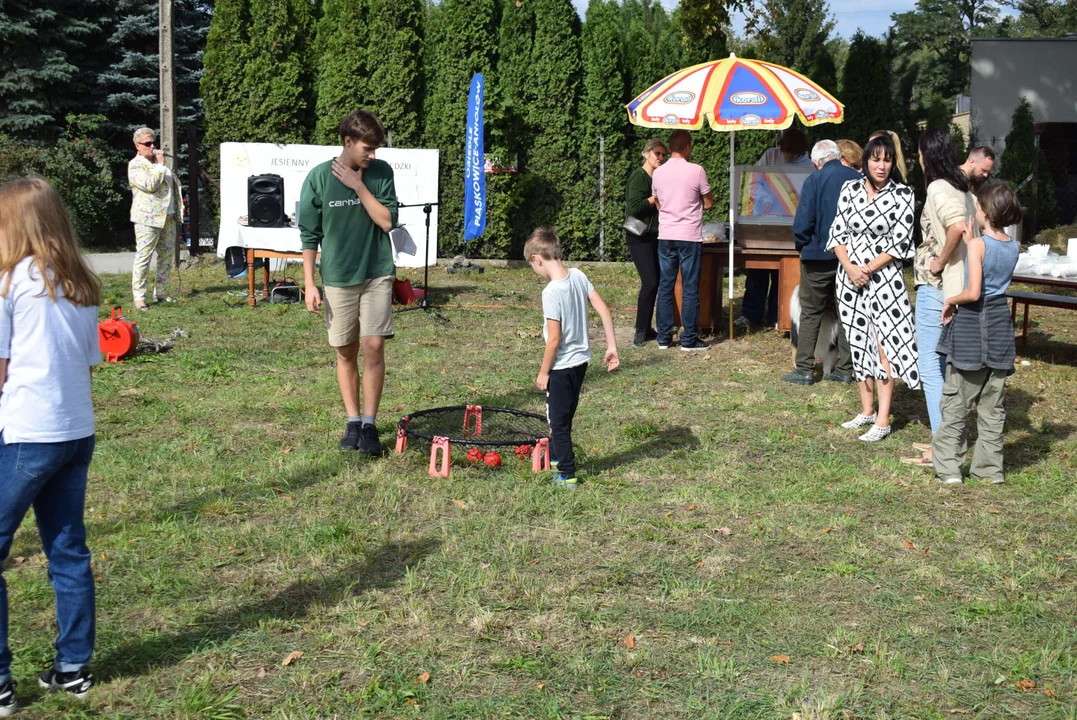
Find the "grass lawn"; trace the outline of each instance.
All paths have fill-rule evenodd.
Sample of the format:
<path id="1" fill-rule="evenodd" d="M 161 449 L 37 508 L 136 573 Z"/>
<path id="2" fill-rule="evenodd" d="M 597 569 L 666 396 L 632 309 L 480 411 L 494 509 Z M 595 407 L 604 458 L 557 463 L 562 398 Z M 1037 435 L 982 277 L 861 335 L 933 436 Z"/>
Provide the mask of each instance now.
<path id="1" fill-rule="evenodd" d="M 160 338 L 179 326 L 190 332 L 171 353 L 101 366 L 93 376 L 99 435 L 86 510 L 98 592 L 98 643 L 93 668 L 101 682 L 85 702 L 41 693 L 33 676 L 52 658 L 53 598 L 33 521 L 23 523 L 7 562 L 15 675 L 27 718 L 686 718 L 804 720 L 859 718 L 1077 718 L 1077 435 L 1077 315 L 1041 307 L 1007 396 L 1006 485 L 935 486 L 929 472 L 898 463 L 912 442 L 930 441 L 922 395 L 898 389 L 893 437 L 869 447 L 839 425 L 858 410 L 855 386 L 791 386 L 777 380 L 791 365 L 790 341 L 772 331 L 720 343 L 705 355 L 630 346 L 636 279 L 630 265 L 588 269 L 618 322 L 623 369 L 613 375 L 591 366 L 574 431 L 585 483 L 575 492 L 558 491 L 510 455 L 500 470 L 466 467 L 461 456 L 449 479 L 428 478 L 428 457 L 418 447 L 368 463 L 339 453 L 342 411 L 323 323 L 296 304 L 228 307 L 226 291 L 246 288 L 217 265 L 182 271 L 181 303 L 135 317 L 144 333 Z M 490 269 L 482 276 L 430 275 L 444 321 L 419 311 L 397 314 L 379 426 L 388 447 L 401 414 L 424 408 L 470 402 L 542 412 L 543 398 L 533 385 L 542 353 L 539 279 L 528 269 Z M 106 295 L 129 306 L 129 276 L 110 276 Z"/>

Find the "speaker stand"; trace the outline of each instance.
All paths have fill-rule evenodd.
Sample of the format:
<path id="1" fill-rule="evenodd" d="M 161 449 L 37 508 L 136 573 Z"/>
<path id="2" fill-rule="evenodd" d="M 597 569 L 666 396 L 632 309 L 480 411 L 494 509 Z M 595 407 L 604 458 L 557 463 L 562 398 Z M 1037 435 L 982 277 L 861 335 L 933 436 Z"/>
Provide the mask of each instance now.
<path id="1" fill-rule="evenodd" d="M 431 305 L 429 297 L 429 266 L 431 218 L 432 208 L 439 203 L 421 203 L 425 217 L 425 233 L 426 241 L 424 255 L 424 269 L 423 296 L 418 304 L 398 310 L 397 312 L 406 312 L 416 310 L 422 310 L 433 315 L 440 321 L 444 323 L 450 322 Z M 402 204 L 398 207 L 416 207 L 420 204 L 406 205 Z"/>

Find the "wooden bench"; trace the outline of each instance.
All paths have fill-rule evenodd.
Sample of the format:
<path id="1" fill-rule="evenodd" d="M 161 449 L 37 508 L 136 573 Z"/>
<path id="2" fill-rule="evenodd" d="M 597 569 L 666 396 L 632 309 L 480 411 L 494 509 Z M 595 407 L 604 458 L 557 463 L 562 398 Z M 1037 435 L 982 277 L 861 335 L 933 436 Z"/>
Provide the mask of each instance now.
<path id="1" fill-rule="evenodd" d="M 1032 305 L 1055 308 L 1077 310 L 1077 297 L 1071 297 L 1051 294 L 1028 292 L 1009 292 L 1006 297 L 1012 300 L 1011 320 L 1015 325 L 1018 304 L 1024 304 L 1023 320 L 1021 338 L 1023 344 L 1027 344 L 1027 338 L 1029 314 L 1029 309 Z"/>

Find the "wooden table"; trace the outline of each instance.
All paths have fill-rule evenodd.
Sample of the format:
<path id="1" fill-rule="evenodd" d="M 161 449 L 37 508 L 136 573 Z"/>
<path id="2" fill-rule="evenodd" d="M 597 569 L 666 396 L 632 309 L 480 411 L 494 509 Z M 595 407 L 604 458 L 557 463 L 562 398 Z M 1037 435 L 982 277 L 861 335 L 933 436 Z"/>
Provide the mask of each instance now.
<path id="1" fill-rule="evenodd" d="M 257 259 L 283 259 L 302 260 L 302 252 L 289 252 L 277 251 L 254 248 L 246 248 L 246 256 L 248 268 L 248 303 L 251 308 L 256 306 L 256 297 L 255 264 Z M 264 265 L 263 298 L 269 298 L 270 265 L 267 261 Z M 320 252 L 315 256 L 320 258 Z"/>
<path id="2" fill-rule="evenodd" d="M 1077 289 L 1077 280 L 1065 278 L 1056 278 L 1051 276 L 1035 275 L 1021 275 L 1015 274 L 1012 278 L 1012 283 L 1032 284 L 1073 289 Z"/>
<path id="3" fill-rule="evenodd" d="M 800 253 L 794 249 L 785 250 L 763 249 L 747 249 L 734 246 L 734 267 L 752 270 L 778 270 L 779 297 L 778 314 L 778 331 L 790 332 L 792 328 L 790 312 L 790 301 L 793 289 L 800 283 Z M 728 246 L 723 243 L 709 243 L 703 245 L 703 256 L 701 266 L 699 295 L 700 299 L 699 326 L 716 332 L 722 325 L 723 280 L 728 272 Z M 679 273 L 675 288 L 674 310 L 675 324 L 679 326 L 682 289 L 681 277 Z"/>
<path id="4" fill-rule="evenodd" d="M 1016 318 L 1018 305 L 1024 304 L 1023 322 L 1021 333 L 1022 344 L 1027 344 L 1030 305 L 1067 309 L 1075 309 L 1077 305 L 1077 299 L 1069 296 L 1049 295 L 1037 293 L 1011 292 L 1006 296 L 1012 301 L 1011 312 L 1011 320 L 1016 326 Z M 1063 288 L 1077 290 L 1077 280 L 1072 279 L 1038 275 L 1015 275 L 1011 278 L 1013 283 L 1019 283 Z"/>

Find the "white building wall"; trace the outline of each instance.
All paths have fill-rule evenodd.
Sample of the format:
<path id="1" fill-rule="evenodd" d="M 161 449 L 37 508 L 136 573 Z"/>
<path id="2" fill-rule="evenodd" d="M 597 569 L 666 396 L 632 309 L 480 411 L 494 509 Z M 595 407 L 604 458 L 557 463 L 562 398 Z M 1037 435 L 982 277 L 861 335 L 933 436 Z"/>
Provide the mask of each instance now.
<path id="1" fill-rule="evenodd" d="M 971 119 L 973 132 L 979 143 L 990 145 L 999 153 L 1005 148 L 1005 137 L 1010 129 L 1012 115 L 1023 95 L 1032 105 L 1035 122 L 1077 123 L 1077 36 L 1063 39 L 975 39 L 972 44 L 971 79 Z"/>

